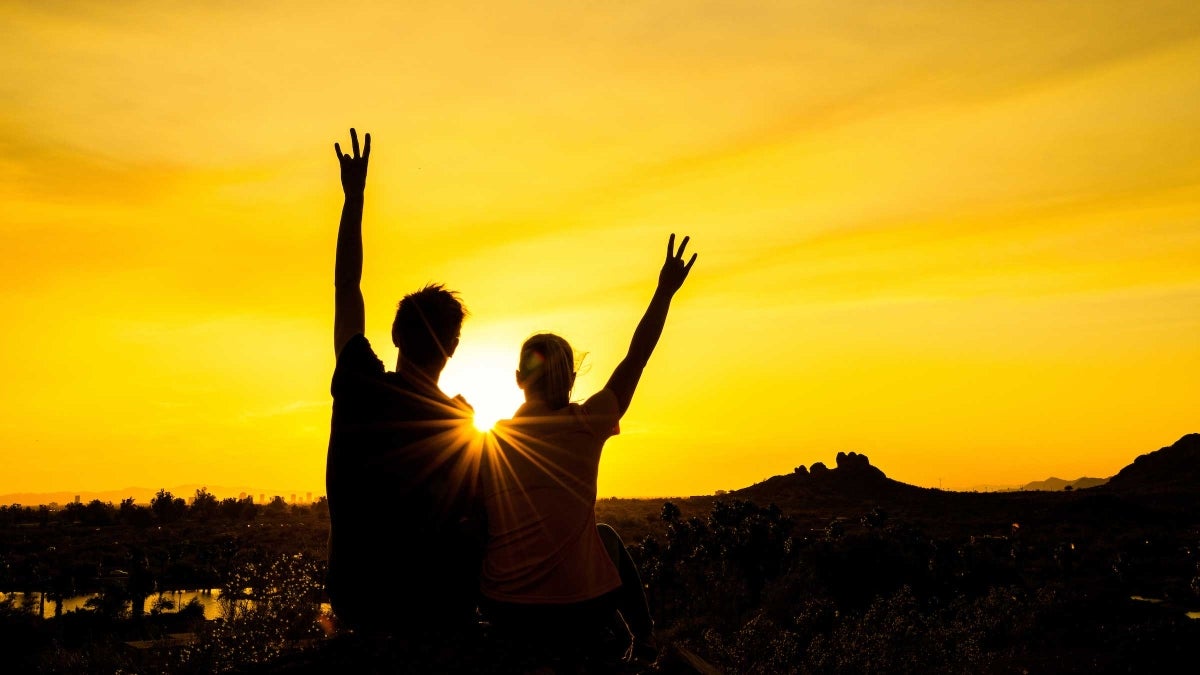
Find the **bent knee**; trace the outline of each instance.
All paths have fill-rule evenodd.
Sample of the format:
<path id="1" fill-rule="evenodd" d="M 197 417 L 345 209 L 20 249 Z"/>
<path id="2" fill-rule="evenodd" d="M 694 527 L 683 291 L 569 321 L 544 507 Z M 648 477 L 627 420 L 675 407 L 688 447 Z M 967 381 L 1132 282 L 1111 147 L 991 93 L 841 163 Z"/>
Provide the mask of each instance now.
<path id="1" fill-rule="evenodd" d="M 601 523 L 596 526 L 597 532 L 606 551 L 615 564 L 619 561 L 621 552 L 624 547 L 623 541 L 615 529 L 605 523 Z"/>

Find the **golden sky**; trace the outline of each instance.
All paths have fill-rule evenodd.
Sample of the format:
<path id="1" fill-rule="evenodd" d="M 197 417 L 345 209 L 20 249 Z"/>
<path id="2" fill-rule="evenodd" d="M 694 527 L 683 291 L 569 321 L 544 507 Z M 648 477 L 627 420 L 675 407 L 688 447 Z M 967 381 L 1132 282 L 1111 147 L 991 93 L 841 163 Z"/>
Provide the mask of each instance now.
<path id="1" fill-rule="evenodd" d="M 1200 426 L 1200 2 L 481 2 L 475 3 L 7 2 L 0 5 L 0 411 L 0 493 L 208 483 L 322 491 L 330 404 L 333 249 L 341 197 L 332 145 L 353 125 L 374 137 L 364 230 L 368 336 L 391 366 L 390 318 L 398 297 L 434 279 L 461 291 L 472 314 L 443 388 L 488 406 L 498 386 L 518 401 L 512 377 L 519 342 L 536 330 L 557 330 L 590 356 L 576 394 L 595 392 L 620 359 L 652 290 L 667 233 L 689 233 L 700 255 L 618 436 L 607 445 L 599 476 L 601 495 L 678 495 L 733 489 L 853 449 L 900 481 L 954 487 L 1107 474 Z"/>

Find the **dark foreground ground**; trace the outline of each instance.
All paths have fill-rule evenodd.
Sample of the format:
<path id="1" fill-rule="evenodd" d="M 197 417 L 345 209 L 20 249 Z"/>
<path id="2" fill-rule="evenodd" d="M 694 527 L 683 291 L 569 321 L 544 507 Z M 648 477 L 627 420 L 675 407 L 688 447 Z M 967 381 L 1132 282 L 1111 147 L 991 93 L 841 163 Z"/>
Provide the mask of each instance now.
<path id="1" fill-rule="evenodd" d="M 1200 610 L 1200 500 L 1191 489 L 1123 490 L 1101 488 L 1059 493 L 972 494 L 914 488 L 847 465 L 847 469 L 783 476 L 725 496 L 669 500 L 601 500 L 596 513 L 623 533 L 640 565 L 664 649 L 658 662 L 592 661 L 557 665 L 557 672 L 705 672 L 706 664 L 724 672 L 1158 672 L 1195 667 L 1200 649 L 1200 621 L 1187 615 Z M 12 597 L 0 604 L 0 644 L 8 672 L 520 672 L 534 669 L 487 635 L 449 646 L 425 635 L 372 640 L 333 631 L 320 606 L 327 515 L 321 503 L 305 507 L 180 509 L 137 514 L 131 508 L 66 514 L 7 508 L 0 511 L 0 590 L 46 592 L 48 600 L 91 590 L 101 594 L 88 608 L 43 620 L 21 609 Z M 163 607 L 135 616 L 128 600 L 159 588 L 222 588 L 233 599 L 223 620 L 205 621 L 196 607 Z"/>

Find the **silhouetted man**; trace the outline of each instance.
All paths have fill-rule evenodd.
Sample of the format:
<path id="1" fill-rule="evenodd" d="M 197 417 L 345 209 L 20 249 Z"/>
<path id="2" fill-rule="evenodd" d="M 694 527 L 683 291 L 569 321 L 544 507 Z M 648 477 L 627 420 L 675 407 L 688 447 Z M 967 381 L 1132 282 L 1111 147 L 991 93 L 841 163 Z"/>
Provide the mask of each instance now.
<path id="1" fill-rule="evenodd" d="M 368 133 L 361 154 L 356 131 L 351 128 L 352 154 L 344 154 L 336 143 L 345 200 L 338 233 L 336 258 L 334 341 L 337 363 L 332 381 L 333 408 L 326 477 L 331 523 L 327 588 L 334 611 L 345 625 L 368 632 L 445 631 L 473 623 L 482 543 L 477 515 L 478 437 L 471 422 L 471 410 L 461 398 L 450 399 L 436 386 L 442 370 L 456 349 L 465 312 L 455 294 L 436 284 L 404 297 L 398 307 L 391 335 L 399 353 L 395 372 L 387 372 L 364 336 L 364 302 L 360 287 L 363 257 L 361 225 L 371 138 Z"/>

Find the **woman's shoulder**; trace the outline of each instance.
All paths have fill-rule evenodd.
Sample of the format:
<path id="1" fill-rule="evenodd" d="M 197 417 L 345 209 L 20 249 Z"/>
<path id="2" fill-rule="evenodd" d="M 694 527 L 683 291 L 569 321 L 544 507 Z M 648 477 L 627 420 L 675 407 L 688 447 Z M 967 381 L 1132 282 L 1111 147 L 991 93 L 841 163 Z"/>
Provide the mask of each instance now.
<path id="1" fill-rule="evenodd" d="M 619 432 L 617 426 L 620 416 L 618 403 L 614 393 L 606 387 L 581 403 L 572 403 L 570 407 L 577 420 L 594 433 L 606 436 L 614 435 Z"/>
<path id="2" fill-rule="evenodd" d="M 576 403 L 570 404 L 578 409 L 591 413 L 608 414 L 616 414 L 618 407 L 617 399 L 614 393 L 608 388 L 604 388 L 581 403 Z"/>

